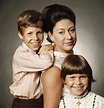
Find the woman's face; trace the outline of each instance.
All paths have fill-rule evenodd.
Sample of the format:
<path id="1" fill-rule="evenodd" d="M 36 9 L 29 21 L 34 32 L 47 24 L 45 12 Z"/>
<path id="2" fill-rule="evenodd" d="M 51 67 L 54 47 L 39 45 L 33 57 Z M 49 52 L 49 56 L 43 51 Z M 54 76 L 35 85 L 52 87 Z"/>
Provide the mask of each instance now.
<path id="1" fill-rule="evenodd" d="M 59 21 L 58 21 L 54 27 L 53 29 L 53 33 L 48 32 L 50 33 L 47 35 L 49 35 L 51 40 L 53 41 L 55 45 L 55 49 L 56 51 L 65 52 L 65 53 L 68 52 L 72 51 L 73 48 L 76 42 L 76 32 L 74 24 L 68 19 L 63 19 Z"/>

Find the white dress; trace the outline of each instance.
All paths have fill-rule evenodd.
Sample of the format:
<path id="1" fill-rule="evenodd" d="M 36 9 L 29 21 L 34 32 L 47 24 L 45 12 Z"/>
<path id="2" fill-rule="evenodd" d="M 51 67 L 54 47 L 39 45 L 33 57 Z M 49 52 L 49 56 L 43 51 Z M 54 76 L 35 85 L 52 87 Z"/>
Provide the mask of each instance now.
<path id="1" fill-rule="evenodd" d="M 65 92 L 64 91 L 64 95 L 61 100 L 59 106 L 59 108 L 104 108 L 104 97 L 98 95 L 92 92 L 87 93 L 84 95 L 79 97 L 73 96 L 71 95 L 69 91 Z"/>
<path id="2" fill-rule="evenodd" d="M 61 65 L 63 61 L 68 54 L 66 53 L 65 53 L 54 51 L 54 55 L 55 59 L 54 62 L 55 60 L 54 65 L 60 68 L 61 70 Z"/>

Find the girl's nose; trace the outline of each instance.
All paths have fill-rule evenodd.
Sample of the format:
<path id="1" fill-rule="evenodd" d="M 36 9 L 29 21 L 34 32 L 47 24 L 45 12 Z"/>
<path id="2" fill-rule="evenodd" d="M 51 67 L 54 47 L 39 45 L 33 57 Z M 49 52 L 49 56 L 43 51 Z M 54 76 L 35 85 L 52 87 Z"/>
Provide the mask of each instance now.
<path id="1" fill-rule="evenodd" d="M 80 78 L 76 78 L 75 84 L 76 83 L 77 84 L 81 84 L 81 82 Z"/>

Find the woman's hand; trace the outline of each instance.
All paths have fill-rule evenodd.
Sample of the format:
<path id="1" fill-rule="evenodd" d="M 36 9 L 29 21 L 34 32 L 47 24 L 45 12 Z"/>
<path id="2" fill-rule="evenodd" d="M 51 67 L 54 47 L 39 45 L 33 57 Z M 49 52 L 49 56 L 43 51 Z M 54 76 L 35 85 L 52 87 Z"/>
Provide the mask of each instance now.
<path id="1" fill-rule="evenodd" d="M 53 45 L 51 44 L 46 44 L 48 45 L 43 45 L 40 49 L 38 53 L 39 54 L 45 53 L 46 51 L 53 50 Z"/>

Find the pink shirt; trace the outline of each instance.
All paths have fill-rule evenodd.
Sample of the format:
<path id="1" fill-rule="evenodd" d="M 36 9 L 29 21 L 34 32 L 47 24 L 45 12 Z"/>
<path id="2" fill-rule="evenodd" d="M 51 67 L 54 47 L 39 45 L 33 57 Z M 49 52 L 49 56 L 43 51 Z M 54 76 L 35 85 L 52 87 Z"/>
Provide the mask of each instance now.
<path id="1" fill-rule="evenodd" d="M 14 97 L 16 97 L 24 99 L 30 99 L 34 98 L 36 99 L 40 97 L 42 93 L 42 89 L 40 81 L 40 72 L 38 71 L 42 71 L 48 68 L 52 65 L 53 61 L 53 51 L 47 51 L 46 53 L 39 55 L 35 53 L 37 52 L 34 52 L 30 49 L 23 43 L 21 47 L 20 45 L 15 52 L 13 58 L 12 66 L 13 68 L 13 83 L 14 84 L 10 85 L 10 91 L 12 95 L 13 93 Z"/>

